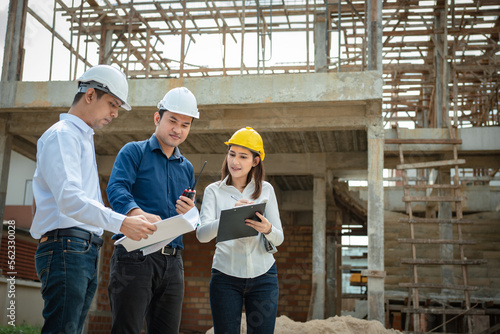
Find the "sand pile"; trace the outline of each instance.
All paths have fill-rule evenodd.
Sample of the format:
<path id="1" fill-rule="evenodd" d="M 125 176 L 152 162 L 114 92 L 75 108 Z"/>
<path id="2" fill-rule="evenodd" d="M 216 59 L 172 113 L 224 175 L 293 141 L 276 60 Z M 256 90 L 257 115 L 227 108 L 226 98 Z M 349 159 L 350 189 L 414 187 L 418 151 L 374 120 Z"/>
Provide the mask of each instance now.
<path id="1" fill-rule="evenodd" d="M 359 319 L 349 316 L 333 317 L 323 320 L 313 320 L 306 322 L 296 322 L 285 316 L 281 316 L 277 318 L 275 330 L 275 334 L 344 334 L 387 334 L 400 333 L 402 332 L 392 329 L 386 329 L 380 322 L 372 320 L 372 321 Z M 244 315 L 243 314 L 241 334 L 246 334 L 246 325 Z M 213 334 L 213 328 L 206 332 L 206 334 Z"/>

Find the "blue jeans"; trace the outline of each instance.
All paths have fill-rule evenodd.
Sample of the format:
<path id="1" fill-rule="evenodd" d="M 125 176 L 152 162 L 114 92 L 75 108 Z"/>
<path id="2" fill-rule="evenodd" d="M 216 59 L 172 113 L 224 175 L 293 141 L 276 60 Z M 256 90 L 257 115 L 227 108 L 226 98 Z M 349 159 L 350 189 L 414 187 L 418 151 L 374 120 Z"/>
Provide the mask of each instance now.
<path id="1" fill-rule="evenodd" d="M 273 265 L 266 274 L 253 278 L 239 278 L 227 275 L 213 268 L 210 284 L 210 301 L 215 334 L 231 334 L 240 333 L 242 308 L 244 303 L 246 316 L 248 334 L 270 334 L 274 333 L 278 302 L 279 292 L 276 264 Z"/>
<path id="2" fill-rule="evenodd" d="M 114 250 L 111 260 L 111 271 L 108 292 L 113 319 L 111 333 L 124 334 L 139 334 L 143 326 L 144 318 L 146 319 L 147 333 L 178 334 L 180 325 L 184 292 L 184 271 L 182 258 L 180 254 L 172 255 L 165 255 L 157 252 L 144 256 L 140 250 L 127 252 L 123 246 L 117 245 Z"/>
<path id="3" fill-rule="evenodd" d="M 45 320 L 41 333 L 81 333 L 84 323 L 98 284 L 97 277 L 97 270 L 99 250 L 97 246 L 79 238 L 71 237 L 49 237 L 46 241 L 39 243 L 35 256 L 35 263 L 37 274 L 42 284 L 41 291 L 44 302 L 44 307 L 42 313 Z"/>

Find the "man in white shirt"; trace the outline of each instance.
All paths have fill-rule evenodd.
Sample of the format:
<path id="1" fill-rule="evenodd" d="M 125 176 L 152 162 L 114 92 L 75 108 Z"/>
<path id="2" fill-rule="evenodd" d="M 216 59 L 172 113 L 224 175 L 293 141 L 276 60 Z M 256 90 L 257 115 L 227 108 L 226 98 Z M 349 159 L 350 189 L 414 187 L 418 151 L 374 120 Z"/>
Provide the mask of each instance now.
<path id="1" fill-rule="evenodd" d="M 105 229 L 114 233 L 121 233 L 134 240 L 145 238 L 156 230 L 156 226 L 152 224 L 142 215 L 129 217 L 115 212 L 104 206 L 102 201 L 93 140 L 94 129 L 99 129 L 116 117 L 120 106 L 127 110 L 131 109 L 126 101 L 128 93 L 128 85 L 125 75 L 120 71 L 108 65 L 98 65 L 87 70 L 78 80 L 78 91 L 68 113 L 60 115 L 60 120 L 46 131 L 37 142 L 37 165 L 33 180 L 33 190 L 36 207 L 36 211 L 30 232 L 35 239 L 40 239 L 35 258 L 37 274 L 42 284 L 41 290 L 44 301 L 43 315 L 45 320 L 41 333 L 81 333 L 86 316 L 97 287 L 97 274 L 98 252 L 103 242 L 100 237 Z"/>

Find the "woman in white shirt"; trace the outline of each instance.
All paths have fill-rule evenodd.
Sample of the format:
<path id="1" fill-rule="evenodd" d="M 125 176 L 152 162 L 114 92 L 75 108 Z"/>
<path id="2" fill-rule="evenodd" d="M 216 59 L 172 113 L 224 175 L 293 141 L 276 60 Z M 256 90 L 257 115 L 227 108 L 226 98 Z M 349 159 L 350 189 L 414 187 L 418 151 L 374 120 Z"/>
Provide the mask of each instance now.
<path id="1" fill-rule="evenodd" d="M 197 230 L 197 237 L 200 242 L 208 242 L 217 236 L 221 211 L 237 206 L 267 202 L 264 214 L 256 213 L 260 221 L 247 219 L 246 224 L 259 232 L 256 236 L 247 237 L 217 242 L 213 260 L 210 287 L 210 302 L 215 333 L 240 333 L 242 308 L 245 304 L 247 327 L 247 333 L 273 333 L 276 319 L 279 292 L 276 266 L 272 250 L 265 247 L 266 241 L 278 247 L 284 239 L 274 188 L 264 180 L 264 169 L 263 162 L 265 155 L 261 136 L 252 128 L 246 127 L 235 132 L 226 144 L 229 148 L 222 167 L 222 180 L 211 184 L 205 189 L 200 217 L 201 223 Z"/>

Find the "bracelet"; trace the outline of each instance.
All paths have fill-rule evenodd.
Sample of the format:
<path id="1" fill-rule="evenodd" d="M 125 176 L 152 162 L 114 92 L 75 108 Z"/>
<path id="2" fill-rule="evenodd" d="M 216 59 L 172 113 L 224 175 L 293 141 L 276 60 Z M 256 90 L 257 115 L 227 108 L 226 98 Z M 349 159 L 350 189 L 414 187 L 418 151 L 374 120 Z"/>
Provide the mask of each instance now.
<path id="1" fill-rule="evenodd" d="M 271 226 L 269 230 L 270 231 L 268 231 L 263 234 L 268 235 L 272 232 L 272 223 Z"/>

